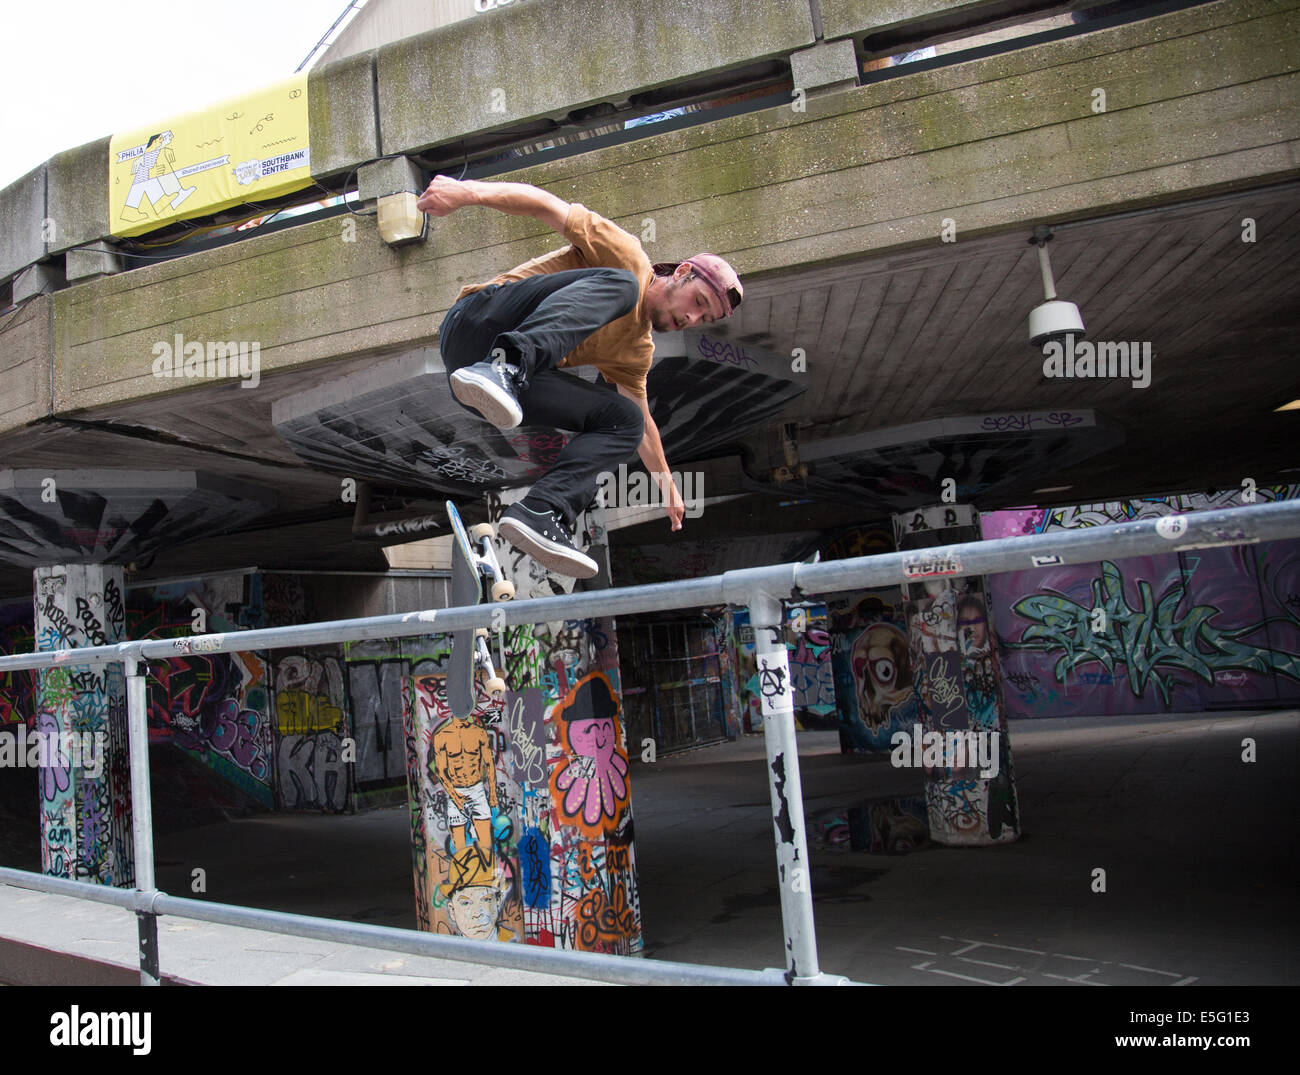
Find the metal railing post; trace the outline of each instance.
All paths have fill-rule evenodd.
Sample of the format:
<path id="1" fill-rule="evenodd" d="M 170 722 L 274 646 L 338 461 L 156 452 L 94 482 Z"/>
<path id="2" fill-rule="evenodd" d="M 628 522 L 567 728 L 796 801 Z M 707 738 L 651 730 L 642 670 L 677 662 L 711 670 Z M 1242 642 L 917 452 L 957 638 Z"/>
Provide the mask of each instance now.
<path id="1" fill-rule="evenodd" d="M 143 987 L 161 985 L 157 922 L 157 915 L 145 907 L 144 901 L 156 894 L 152 832 L 152 813 L 147 716 L 147 687 L 148 663 L 140 659 L 138 649 L 127 644 L 123 660 L 127 686 L 128 722 L 133 838 L 137 903 L 136 911 L 139 940 L 140 983 Z"/>
<path id="2" fill-rule="evenodd" d="M 749 597 L 750 624 L 754 633 L 756 673 L 758 677 L 769 784 L 772 805 L 788 980 L 793 984 L 831 984 L 844 979 L 821 974 L 817 950 L 806 833 L 788 657 L 784 636 L 784 615 L 781 601 L 755 586 Z"/>

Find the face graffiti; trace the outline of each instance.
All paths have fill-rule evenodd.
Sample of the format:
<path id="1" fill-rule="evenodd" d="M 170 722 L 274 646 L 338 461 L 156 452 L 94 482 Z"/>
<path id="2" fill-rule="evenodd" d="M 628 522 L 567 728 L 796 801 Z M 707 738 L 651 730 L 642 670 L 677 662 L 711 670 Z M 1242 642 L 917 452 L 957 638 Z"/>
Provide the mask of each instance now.
<path id="1" fill-rule="evenodd" d="M 906 637 L 900 629 L 890 624 L 871 625 L 859 635 L 853 646 L 851 661 L 858 687 L 860 716 L 869 728 L 885 724 L 892 708 L 910 697 L 912 689 L 911 661 Z"/>
<path id="2" fill-rule="evenodd" d="M 614 724 L 612 719 L 602 719 L 577 723 L 570 729 L 570 741 L 576 753 L 591 756 L 601 761 L 606 760 L 612 755 L 615 744 Z"/>
<path id="3" fill-rule="evenodd" d="M 453 924 L 460 935 L 475 939 L 491 939 L 496 924 L 501 902 L 499 893 L 493 886 L 477 885 L 463 888 L 452 894 L 447 903 L 447 910 Z"/>

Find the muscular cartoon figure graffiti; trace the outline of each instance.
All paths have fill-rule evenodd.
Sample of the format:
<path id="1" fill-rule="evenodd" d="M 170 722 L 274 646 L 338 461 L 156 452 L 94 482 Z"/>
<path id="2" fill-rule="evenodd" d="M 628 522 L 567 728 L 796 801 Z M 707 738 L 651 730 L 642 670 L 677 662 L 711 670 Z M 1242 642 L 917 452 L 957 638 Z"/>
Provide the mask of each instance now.
<path id="1" fill-rule="evenodd" d="M 449 800 L 447 820 L 452 833 L 453 849 L 466 847 L 471 840 L 484 850 L 492 847 L 492 824 L 498 809 L 494 761 L 491 742 L 485 730 L 469 718 L 462 720 L 454 715 L 434 732 L 432 768 Z"/>

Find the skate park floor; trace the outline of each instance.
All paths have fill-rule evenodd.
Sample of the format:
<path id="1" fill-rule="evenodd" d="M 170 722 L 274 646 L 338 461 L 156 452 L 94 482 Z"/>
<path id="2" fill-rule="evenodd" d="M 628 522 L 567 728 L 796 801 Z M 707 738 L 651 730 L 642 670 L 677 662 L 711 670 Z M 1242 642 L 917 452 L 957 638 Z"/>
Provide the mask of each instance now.
<path id="1" fill-rule="evenodd" d="M 1023 836 L 1015 843 L 979 848 L 925 846 L 901 856 L 819 847 L 816 820 L 871 798 L 921 792 L 921 773 L 892 767 L 887 756 L 840 755 L 836 732 L 800 732 L 799 741 L 820 969 L 862 983 L 901 985 L 1276 985 L 1297 983 L 1297 877 L 1300 710 L 1012 721 L 1010 733 Z M 763 737 L 752 735 L 631 768 L 636 858 L 646 958 L 759 969 L 785 966 Z M 157 835 L 157 887 L 173 895 L 414 929 L 408 811 L 396 806 L 353 815 L 281 814 L 211 824 Z M 159 924 L 162 969 L 180 980 L 208 984 L 329 984 L 576 983 L 576 979 L 503 970 L 166 917 Z M 0 982 L 27 946 L 130 969 L 136 948 L 134 915 L 115 908 L 0 885 Z M 191 894 L 193 870 L 205 871 L 206 894 Z M 1255 761 L 1243 761 L 1245 739 L 1255 742 Z"/>

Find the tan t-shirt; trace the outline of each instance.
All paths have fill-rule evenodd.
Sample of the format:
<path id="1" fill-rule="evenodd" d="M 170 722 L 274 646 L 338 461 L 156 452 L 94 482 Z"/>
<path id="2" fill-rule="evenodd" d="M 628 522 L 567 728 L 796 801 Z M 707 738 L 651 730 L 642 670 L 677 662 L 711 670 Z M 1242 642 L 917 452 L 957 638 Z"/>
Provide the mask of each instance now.
<path id="1" fill-rule="evenodd" d="M 607 267 L 631 270 L 641 283 L 636 308 L 597 330 L 561 361 L 561 367 L 595 366 L 608 381 L 626 388 L 638 397 L 646 397 L 646 379 L 654 354 L 649 315 L 645 307 L 646 290 L 653 277 L 652 264 L 637 239 L 607 219 L 576 202 L 570 204 L 563 233 L 571 245 L 530 260 L 483 283 L 462 287 L 456 301 L 493 283 L 502 284 L 517 281 L 532 275 L 584 268 Z"/>

